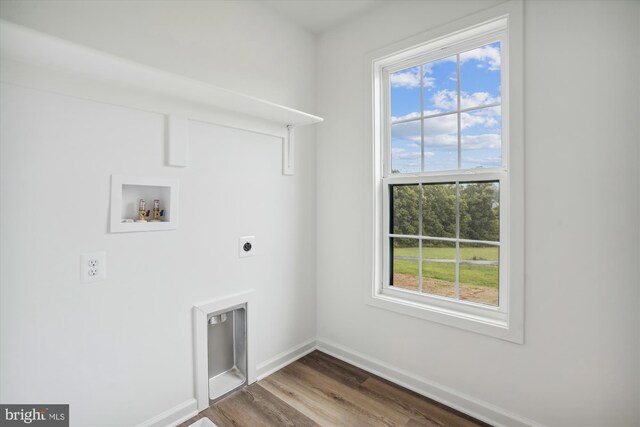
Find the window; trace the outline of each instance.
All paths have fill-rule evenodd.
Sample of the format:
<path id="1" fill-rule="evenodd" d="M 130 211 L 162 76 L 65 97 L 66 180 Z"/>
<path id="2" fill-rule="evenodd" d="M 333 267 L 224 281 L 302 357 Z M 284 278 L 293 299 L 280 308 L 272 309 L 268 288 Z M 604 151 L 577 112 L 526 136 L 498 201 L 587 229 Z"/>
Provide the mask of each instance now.
<path id="1" fill-rule="evenodd" d="M 513 23 L 505 15 L 482 24 L 440 35 L 425 43 L 391 52 L 374 60 L 374 117 L 376 213 L 376 238 L 374 288 L 369 300 L 375 305 L 518 342 L 522 340 L 522 293 L 521 266 L 522 242 L 512 248 L 510 239 L 516 234 L 520 237 L 521 223 L 512 228 L 513 212 L 520 214 L 522 199 L 521 158 L 510 153 L 513 147 L 521 154 L 521 99 L 511 99 L 510 90 L 523 82 L 516 77 L 512 79 L 509 47 L 512 43 Z M 521 195 L 514 196 L 512 182 L 514 178 Z M 521 71 L 521 62 L 514 67 Z"/>
<path id="2" fill-rule="evenodd" d="M 384 287 L 411 291 L 427 296 L 500 307 L 500 189 L 508 178 L 502 152 L 509 144 L 502 137 L 501 85 L 502 35 L 500 32 L 464 42 L 458 47 L 438 50 L 412 60 L 409 66 L 402 62 L 398 71 L 393 65 L 384 68 L 383 73 L 387 93 L 386 142 L 390 149 L 384 161 L 388 165 L 383 184 L 388 194 L 383 207 L 389 216 L 387 235 L 388 247 L 383 253 L 389 274 Z"/>

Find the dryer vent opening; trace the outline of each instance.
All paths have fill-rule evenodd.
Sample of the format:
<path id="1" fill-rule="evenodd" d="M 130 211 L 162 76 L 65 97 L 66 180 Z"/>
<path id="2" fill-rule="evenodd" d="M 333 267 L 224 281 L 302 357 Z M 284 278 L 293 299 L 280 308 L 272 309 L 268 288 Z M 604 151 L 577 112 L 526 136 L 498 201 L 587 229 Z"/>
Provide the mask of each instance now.
<path id="1" fill-rule="evenodd" d="M 242 305 L 226 309 L 224 311 L 207 314 L 207 344 L 209 399 L 214 400 L 247 383 L 247 338 L 246 305 Z"/>

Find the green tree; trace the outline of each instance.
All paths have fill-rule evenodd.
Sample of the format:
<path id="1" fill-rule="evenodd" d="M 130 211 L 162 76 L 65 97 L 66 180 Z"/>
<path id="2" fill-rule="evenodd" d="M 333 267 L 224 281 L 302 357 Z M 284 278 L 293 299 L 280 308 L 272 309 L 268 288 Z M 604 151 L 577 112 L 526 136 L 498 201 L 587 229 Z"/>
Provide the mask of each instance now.
<path id="1" fill-rule="evenodd" d="M 499 222 L 498 191 L 497 187 L 492 183 L 473 183 L 460 185 L 460 237 L 466 239 L 499 241 Z"/>
<path id="2" fill-rule="evenodd" d="M 393 210 L 392 221 L 393 234 L 419 235 L 420 214 L 422 214 L 422 235 L 436 237 L 455 237 L 457 224 L 456 205 L 459 190 L 460 222 L 460 237 L 466 239 L 499 241 L 499 193 L 497 185 L 491 182 L 485 183 L 477 183 L 461 184 L 458 189 L 455 184 L 393 185 L 391 194 Z M 406 245 L 415 245 L 414 241 L 403 239 L 394 241 L 394 247 L 406 247 Z M 422 212 L 420 212 L 420 200 L 422 205 Z"/>
<path id="3" fill-rule="evenodd" d="M 450 237 L 452 238 L 456 236 L 456 189 L 455 184 L 433 184 L 431 185 L 423 185 L 422 203 L 423 221 L 423 235 L 435 237 Z"/>
<path id="4" fill-rule="evenodd" d="M 419 218 L 418 203 L 420 191 L 418 185 L 395 185 L 392 192 L 393 206 L 393 233 L 398 234 L 415 235 L 419 235 Z"/>

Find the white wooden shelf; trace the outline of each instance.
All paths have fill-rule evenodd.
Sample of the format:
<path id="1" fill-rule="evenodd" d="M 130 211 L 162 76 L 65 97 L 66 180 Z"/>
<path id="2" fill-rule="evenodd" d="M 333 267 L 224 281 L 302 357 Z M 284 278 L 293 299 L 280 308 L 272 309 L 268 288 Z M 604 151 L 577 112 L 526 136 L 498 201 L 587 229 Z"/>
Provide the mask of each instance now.
<path id="1" fill-rule="evenodd" d="M 0 78 L 2 82 L 118 105 L 164 114 L 181 128 L 181 120 L 197 120 L 283 138 L 283 154 L 292 152 L 288 139 L 288 129 L 323 122 L 322 118 L 308 113 L 151 67 L 61 39 L 0 19 Z M 188 162 L 186 141 L 167 138 L 170 149 L 174 143 L 173 154 L 167 160 L 167 166 L 186 166 Z M 174 132 L 173 138 L 189 138 L 184 132 Z"/>

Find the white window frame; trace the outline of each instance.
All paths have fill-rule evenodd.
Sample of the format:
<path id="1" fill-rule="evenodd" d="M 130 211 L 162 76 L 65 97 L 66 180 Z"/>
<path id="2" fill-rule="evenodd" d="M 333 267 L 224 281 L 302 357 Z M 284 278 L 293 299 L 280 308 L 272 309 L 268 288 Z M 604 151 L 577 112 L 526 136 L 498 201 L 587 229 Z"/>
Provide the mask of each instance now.
<path id="1" fill-rule="evenodd" d="M 372 281 L 367 285 L 366 302 L 373 306 L 523 344 L 524 292 L 523 258 L 524 253 L 523 112 L 522 1 L 515 0 L 372 53 L 367 59 L 373 97 L 369 96 L 372 114 L 373 164 L 373 258 Z M 409 291 L 389 285 L 389 185 L 396 184 L 487 181 L 496 180 L 500 182 L 500 238 L 499 307 L 491 306 Z M 502 167 L 498 168 L 395 174 L 391 174 L 390 101 L 389 74 L 492 43 L 497 41 L 501 43 L 501 57 Z"/>

